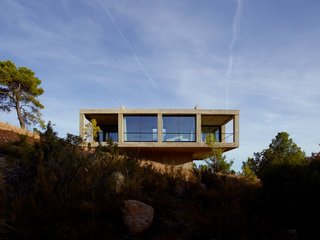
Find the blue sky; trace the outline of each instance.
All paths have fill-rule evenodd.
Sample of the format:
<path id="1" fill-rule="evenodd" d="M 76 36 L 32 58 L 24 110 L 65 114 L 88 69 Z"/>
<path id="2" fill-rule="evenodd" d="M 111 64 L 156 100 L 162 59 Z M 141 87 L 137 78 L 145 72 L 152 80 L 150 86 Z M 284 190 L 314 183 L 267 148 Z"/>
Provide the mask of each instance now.
<path id="1" fill-rule="evenodd" d="M 286 131 L 301 148 L 308 154 L 319 151 L 320 137 L 319 123 L 320 119 L 320 1 L 304 0 L 205 0 L 201 1 L 189 0 L 137 1 L 123 0 L 112 1 L 100 0 L 35 0 L 31 1 L 15 0 L 1 0 L 0 19 L 0 60 L 11 60 L 18 66 L 26 66 L 33 70 L 42 81 L 42 86 L 46 92 L 39 98 L 44 106 L 43 116 L 46 121 L 51 120 L 60 136 L 64 137 L 67 132 L 78 134 L 79 108 L 117 108 L 123 105 L 128 108 L 193 108 L 196 104 L 201 108 L 224 109 L 240 109 L 240 148 L 227 153 L 227 159 L 235 159 L 234 169 L 240 170 L 241 163 L 256 152 L 266 148 L 279 131 Z M 15 114 L 0 113 L 0 120 L 18 125 Z"/>

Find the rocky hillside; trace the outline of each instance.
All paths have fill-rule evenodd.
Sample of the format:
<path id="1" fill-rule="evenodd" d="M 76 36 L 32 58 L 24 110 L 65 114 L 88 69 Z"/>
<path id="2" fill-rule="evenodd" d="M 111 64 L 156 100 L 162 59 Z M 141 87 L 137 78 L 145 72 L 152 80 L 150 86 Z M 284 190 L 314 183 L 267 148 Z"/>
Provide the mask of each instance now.
<path id="1" fill-rule="evenodd" d="M 30 139 L 38 139 L 39 137 L 37 134 L 30 132 L 26 130 L 21 129 L 15 126 L 2 122 L 0 122 L 0 145 L 4 143 L 10 142 L 14 141 L 19 140 L 19 135 L 26 135 L 30 137 L 32 138 Z"/>

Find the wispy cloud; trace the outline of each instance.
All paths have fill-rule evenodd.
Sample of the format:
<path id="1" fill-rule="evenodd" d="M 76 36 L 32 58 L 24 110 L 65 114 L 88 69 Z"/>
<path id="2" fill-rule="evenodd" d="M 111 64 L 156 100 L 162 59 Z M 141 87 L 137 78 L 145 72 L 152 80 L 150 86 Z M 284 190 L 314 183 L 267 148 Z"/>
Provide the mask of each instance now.
<path id="1" fill-rule="evenodd" d="M 226 107 L 228 110 L 229 106 L 229 80 L 230 80 L 233 68 L 234 58 L 234 45 L 235 45 L 239 35 L 240 29 L 241 18 L 243 9 L 243 4 L 242 0 L 237 0 L 237 7 L 233 22 L 232 34 L 232 38 L 231 42 L 229 46 L 229 54 L 227 71 L 226 86 Z"/>
<path id="2" fill-rule="evenodd" d="M 1 60 L 10 59 L 20 66 L 31 67 L 42 81 L 45 92 L 40 99 L 45 106 L 44 118 L 57 124 L 57 129 L 62 136 L 67 132 L 78 134 L 78 109 L 86 108 L 118 107 L 120 103 L 129 107 L 151 108 L 155 107 L 188 108 L 198 105 L 202 108 L 231 108 L 240 109 L 240 148 L 227 154 L 234 157 L 238 166 L 249 156 L 267 146 L 278 131 L 288 131 L 306 152 L 318 149 L 319 139 L 319 131 L 316 126 L 320 118 L 320 97 L 319 93 L 320 85 L 319 55 L 320 30 L 317 25 L 320 20 L 319 10 L 320 3 L 305 4 L 300 1 L 293 1 L 288 12 L 288 6 L 276 0 L 264 1 L 250 1 L 249 5 L 244 0 L 224 1 L 205 0 L 200 2 L 179 0 L 147 1 L 142 0 L 128 1 L 114 1 L 100 0 L 94 1 L 78 0 L 40 1 L 2 0 L 0 12 L 0 48 Z M 17 121 L 15 114 L 9 116 L 0 112 L 1 120 Z"/>
<path id="3" fill-rule="evenodd" d="M 85 71 L 90 75 L 91 79 L 103 86 L 115 99 L 120 105 L 124 105 L 123 101 L 117 93 L 112 89 L 110 87 L 107 83 L 96 75 L 92 70 L 88 68 L 86 62 L 90 62 L 86 58 L 85 62 L 79 57 L 74 54 L 60 43 L 52 34 L 49 30 L 46 30 L 29 17 L 26 13 L 28 11 L 22 5 L 16 2 L 12 2 L 11 6 L 18 12 L 22 12 L 21 16 L 24 20 L 24 25 L 28 25 L 27 29 L 32 29 L 32 31 L 36 31 L 39 36 L 44 36 L 49 42 L 51 42 L 49 43 L 59 48 L 61 54 L 66 56 L 74 62 L 77 66 Z"/>
<path id="4" fill-rule="evenodd" d="M 233 22 L 233 29 L 232 40 L 229 46 L 229 51 L 232 52 L 235 44 L 238 38 L 240 30 L 240 26 L 242 14 L 243 8 L 243 0 L 237 0 L 237 7 Z"/>
<path id="5" fill-rule="evenodd" d="M 213 41 L 219 42 L 224 48 L 228 47 L 224 40 L 223 27 L 208 19 L 216 9 L 212 5 L 212 10 L 199 8 L 199 15 L 184 15 L 170 3 L 164 4 L 155 4 L 158 6 L 145 9 L 141 8 L 139 4 L 135 5 L 117 4 L 113 5 L 114 13 L 125 18 L 127 22 L 133 23 L 135 34 L 144 37 L 140 41 L 140 49 L 142 44 L 148 51 L 141 57 L 144 59 L 154 78 L 161 87 L 161 91 L 162 95 L 169 95 L 170 99 L 169 107 L 192 107 L 197 104 L 202 107 L 210 107 L 221 108 L 224 104 L 224 93 L 220 91 L 224 86 L 224 74 L 225 54 L 220 47 L 216 47 Z M 216 41 L 217 38 L 221 40 Z"/>
<path id="6" fill-rule="evenodd" d="M 45 36 L 54 44 L 59 47 L 62 52 L 75 62 L 78 66 L 86 71 L 91 77 L 91 79 L 100 84 L 104 86 L 107 91 L 117 100 L 119 104 L 124 105 L 123 101 L 122 100 L 116 92 L 110 88 L 110 87 L 105 81 L 100 79 L 93 71 L 89 69 L 85 63 L 86 62 L 83 62 L 81 58 L 78 57 L 73 54 L 59 43 L 59 42 L 52 37 L 50 36 L 49 32 L 41 28 L 39 28 L 40 30 L 43 34 Z M 36 25 L 36 24 L 30 20 L 30 23 L 31 21 L 35 27 Z"/>
<path id="7" fill-rule="evenodd" d="M 144 66 L 138 56 L 132 45 L 129 43 L 128 39 L 125 35 L 116 21 L 112 16 L 108 9 L 105 5 L 101 0 L 97 0 L 100 5 L 106 14 L 109 19 L 116 28 L 121 37 L 126 45 L 129 49 L 133 56 L 136 62 L 141 70 L 145 75 L 152 85 L 157 92 L 159 98 L 161 95 L 161 93 L 156 83 Z"/>

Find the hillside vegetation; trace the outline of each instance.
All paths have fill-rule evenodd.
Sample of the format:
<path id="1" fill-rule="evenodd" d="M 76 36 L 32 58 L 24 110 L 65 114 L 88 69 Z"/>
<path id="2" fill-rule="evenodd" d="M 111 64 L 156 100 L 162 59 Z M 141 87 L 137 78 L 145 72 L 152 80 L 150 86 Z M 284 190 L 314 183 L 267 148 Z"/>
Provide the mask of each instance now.
<path id="1" fill-rule="evenodd" d="M 24 129 L 19 128 L 3 122 L 0 122 L 0 145 L 2 145 L 5 143 L 19 140 L 20 139 L 20 135 L 26 135 L 30 138 L 27 140 L 39 139 L 39 135 L 35 134 L 37 133 L 32 133 Z"/>
<path id="2" fill-rule="evenodd" d="M 59 138 L 49 124 L 44 132 L 39 134 L 38 141 L 29 141 L 27 135 L 1 145 L 0 153 L 6 164 L 0 170 L 0 239 L 309 239 L 316 231 L 317 222 L 312 219 L 320 215 L 320 154 L 313 154 L 302 164 L 293 165 L 288 163 L 269 165 L 258 180 L 250 170 L 250 164 L 246 163 L 248 173 L 233 175 L 216 173 L 207 168 L 195 169 L 193 177 L 188 179 L 180 171 L 169 166 L 162 172 L 157 171 L 150 165 L 141 165 L 135 154 L 122 152 L 112 141 L 108 146 L 86 150 L 82 149 L 79 137 L 68 134 L 65 139 Z M 151 227 L 137 236 L 132 236 L 123 222 L 122 207 L 126 199 L 140 200 L 154 208 L 154 217 Z M 125 177 L 120 187 L 114 173 L 120 173 Z"/>

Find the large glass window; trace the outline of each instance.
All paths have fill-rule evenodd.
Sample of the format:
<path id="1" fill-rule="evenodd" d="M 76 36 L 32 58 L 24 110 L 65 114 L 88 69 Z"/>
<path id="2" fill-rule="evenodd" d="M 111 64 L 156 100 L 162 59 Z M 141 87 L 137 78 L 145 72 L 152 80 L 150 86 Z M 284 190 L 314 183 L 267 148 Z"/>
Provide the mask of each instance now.
<path id="1" fill-rule="evenodd" d="M 117 142 L 118 140 L 118 133 L 116 132 L 100 131 L 98 134 L 98 138 L 99 142 L 105 142 L 110 138 L 113 142 Z"/>
<path id="2" fill-rule="evenodd" d="M 170 141 L 179 142 L 183 141 L 190 142 L 194 142 L 195 140 L 196 135 L 195 126 L 195 116 L 175 116 L 169 115 L 171 116 L 163 116 L 162 121 L 163 119 L 163 141 Z"/>
<path id="3" fill-rule="evenodd" d="M 107 141 L 109 138 L 112 139 L 113 142 L 117 142 L 118 140 L 118 127 L 117 125 L 105 124 L 99 126 L 101 130 L 98 135 L 98 138 L 99 142 L 107 142 Z"/>
<path id="4" fill-rule="evenodd" d="M 155 115 L 148 115 L 144 116 L 138 115 L 126 115 L 128 116 L 124 116 L 124 141 L 129 142 L 155 142 L 158 140 L 157 125 L 157 116 Z"/>

